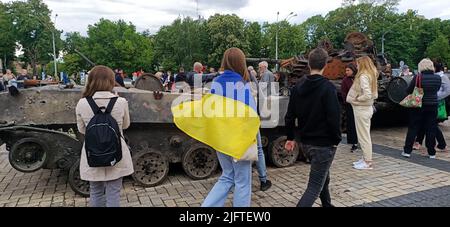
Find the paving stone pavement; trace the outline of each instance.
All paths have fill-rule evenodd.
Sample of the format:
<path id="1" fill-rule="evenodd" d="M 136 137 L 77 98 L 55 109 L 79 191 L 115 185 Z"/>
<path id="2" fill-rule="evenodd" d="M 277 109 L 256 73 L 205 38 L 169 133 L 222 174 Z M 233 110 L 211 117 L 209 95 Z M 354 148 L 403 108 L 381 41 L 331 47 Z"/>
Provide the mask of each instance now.
<path id="1" fill-rule="evenodd" d="M 330 189 L 333 202 L 337 207 L 364 206 L 450 206 L 450 156 L 447 152 L 438 154 L 438 160 L 430 160 L 419 152 L 412 159 L 404 159 L 400 157 L 401 150 L 406 132 L 406 128 L 374 129 L 372 133 L 375 151 L 374 157 L 375 169 L 370 171 L 360 171 L 352 169 L 352 163 L 360 158 L 361 153 L 350 153 L 348 145 L 340 145 L 331 169 L 331 178 Z M 0 207 L 83 207 L 88 205 L 89 199 L 80 197 L 73 192 L 67 182 L 67 173 L 59 170 L 41 170 L 34 173 L 21 173 L 12 168 L 8 161 L 8 156 L 3 145 L 0 149 Z M 124 188 L 121 195 L 121 205 L 125 207 L 199 207 L 203 200 L 216 181 L 219 173 L 210 179 L 197 181 L 190 180 L 181 170 L 180 166 L 175 166 L 170 171 L 168 179 L 162 185 L 151 188 L 144 188 L 136 184 L 129 178 L 124 179 Z M 291 207 L 295 206 L 306 187 L 309 173 L 309 165 L 299 161 L 292 167 L 281 169 L 268 166 L 268 175 L 273 184 L 272 188 L 265 192 L 260 192 L 256 169 L 253 172 L 253 186 L 252 207 Z M 449 139 L 450 125 L 443 125 L 445 136 Z M 231 206 L 230 198 L 225 206 Z M 320 206 L 319 200 L 314 206 Z"/>
<path id="2" fill-rule="evenodd" d="M 450 207 L 450 186 L 445 186 L 447 187 L 442 187 L 413 193 L 388 199 L 370 203 L 358 206 L 356 207 L 391 207 L 395 206 L 408 207 Z"/>

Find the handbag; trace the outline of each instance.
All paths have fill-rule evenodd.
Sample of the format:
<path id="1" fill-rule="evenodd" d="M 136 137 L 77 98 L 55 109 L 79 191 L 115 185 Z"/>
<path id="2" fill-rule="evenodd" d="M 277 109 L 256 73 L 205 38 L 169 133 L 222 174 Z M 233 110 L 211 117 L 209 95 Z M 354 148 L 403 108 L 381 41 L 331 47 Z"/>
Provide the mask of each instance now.
<path id="1" fill-rule="evenodd" d="M 441 100 L 438 105 L 438 112 L 437 119 L 440 120 L 447 120 L 448 116 L 447 115 L 446 104 L 445 100 Z"/>
<path id="2" fill-rule="evenodd" d="M 416 84 L 412 94 L 410 94 L 404 99 L 400 102 L 400 105 L 404 107 L 411 108 L 421 108 L 422 106 L 422 101 L 424 93 L 423 89 L 421 85 L 421 75 L 418 75 L 416 78 Z"/>

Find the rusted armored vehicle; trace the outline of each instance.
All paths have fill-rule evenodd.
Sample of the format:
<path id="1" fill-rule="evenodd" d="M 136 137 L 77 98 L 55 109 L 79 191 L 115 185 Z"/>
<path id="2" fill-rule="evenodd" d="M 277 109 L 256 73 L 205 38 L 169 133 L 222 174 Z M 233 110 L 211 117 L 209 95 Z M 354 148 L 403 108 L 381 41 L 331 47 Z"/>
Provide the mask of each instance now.
<path id="1" fill-rule="evenodd" d="M 373 42 L 365 35 L 361 33 L 355 32 L 347 35 L 342 49 L 336 49 L 329 40 L 322 40 L 318 45 L 326 50 L 329 54 L 329 60 L 323 74 L 336 86 L 341 104 L 345 101 L 340 95 L 342 79 L 344 78 L 346 65 L 350 63 L 354 63 L 358 57 L 369 56 L 373 61 L 379 72 L 378 85 L 379 83 L 379 98 L 375 101 L 375 106 L 378 111 L 374 116 L 373 120 L 375 124 L 379 125 L 405 122 L 405 109 L 398 105 L 407 95 L 406 89 L 410 82 L 410 79 L 401 77 L 392 76 L 392 69 L 386 58 L 382 55 L 378 55 Z M 309 74 L 308 61 L 307 57 L 309 53 L 306 53 L 284 60 L 277 61 L 272 59 L 247 59 L 251 62 L 255 62 L 265 60 L 271 63 L 277 63 L 281 65 L 280 74 L 280 95 L 289 96 L 289 89 L 293 87 L 303 76 Z M 345 132 L 345 108 L 342 108 L 342 128 Z"/>
<path id="2" fill-rule="evenodd" d="M 7 93 L 0 93 L 0 144 L 6 143 L 6 147 L 9 152 L 9 162 L 17 170 L 23 172 L 33 172 L 42 169 L 63 169 L 69 171 L 68 178 L 69 185 L 77 193 L 84 196 L 89 196 L 89 182 L 82 181 L 79 176 L 79 159 L 83 142 L 82 136 L 77 132 L 75 110 L 76 105 L 80 98 L 83 87 L 77 86 L 69 89 L 65 89 L 59 86 L 44 86 L 25 89 L 21 89 L 19 96 L 12 96 Z M 186 174 L 191 178 L 196 180 L 207 178 L 216 173 L 218 162 L 215 151 L 211 148 L 191 138 L 176 128 L 173 122 L 171 107 L 173 100 L 182 98 L 186 100 L 193 99 L 195 95 L 188 93 L 176 93 L 162 92 L 162 83 L 152 75 L 143 75 L 136 83 L 136 88 L 127 89 L 123 88 L 115 88 L 119 95 L 127 99 L 129 103 L 131 122 L 131 127 L 124 132 L 124 136 L 131 149 L 135 172 L 131 177 L 137 182 L 144 186 L 155 186 L 161 184 L 167 177 L 171 163 L 180 163 Z M 272 124 L 262 129 L 263 141 L 269 159 L 278 167 L 285 167 L 293 164 L 299 155 L 298 149 L 292 153 L 286 152 L 283 147 L 285 139 L 283 125 L 289 97 L 274 97 L 279 105 L 281 112 L 271 120 Z"/>
<path id="3" fill-rule="evenodd" d="M 70 88 L 54 85 L 21 89 L 18 96 L 12 96 L 7 93 L 0 93 L 0 145 L 6 142 L 6 147 L 9 152 L 9 162 L 17 170 L 23 172 L 33 172 L 42 169 L 63 169 L 68 171 L 68 182 L 72 189 L 79 194 L 85 196 L 89 196 L 89 184 L 79 178 L 79 159 L 83 141 L 82 136 L 77 132 L 75 110 L 76 105 L 80 98 L 83 87 L 77 86 Z M 148 74 L 139 78 L 132 89 L 116 88 L 117 93 L 128 100 L 132 125 L 123 134 L 131 150 L 135 172 L 131 177 L 138 183 L 144 186 L 155 186 L 160 184 L 166 179 L 171 163 L 181 163 L 182 168 L 189 177 L 195 180 L 207 178 L 214 174 L 219 166 L 215 151 L 211 148 L 191 138 L 179 130 L 173 123 L 171 108 L 173 100 L 191 100 L 196 98 L 195 93 L 163 92 L 163 86 L 158 78 Z M 267 158 L 277 167 L 286 167 L 292 165 L 299 158 L 304 158 L 301 151 L 287 152 L 284 148 L 285 138 L 284 120 L 289 100 L 289 88 L 307 73 L 307 59 L 302 55 L 281 62 L 283 73 L 288 74 L 280 81 L 281 95 L 275 94 L 268 98 L 271 112 L 262 114 L 262 141 Z M 398 108 L 396 104 L 405 96 L 404 90 L 408 82 L 400 78 L 391 77 L 389 68 L 384 58 L 377 56 L 370 40 L 360 33 L 348 35 L 344 50 L 335 50 L 329 42 L 325 41 L 320 44 L 330 52 L 330 60 L 325 73 L 340 91 L 340 84 L 346 64 L 353 61 L 357 56 L 370 55 L 380 70 L 380 97 L 376 104 L 378 109 Z M 182 86 L 177 90 L 185 90 L 186 86 Z M 378 111 L 383 112 L 391 114 L 391 111 Z"/>
<path id="4" fill-rule="evenodd" d="M 378 83 L 378 88 L 379 98 L 375 101 L 375 105 L 377 112 L 374 116 L 373 120 L 375 124 L 388 124 L 405 122 L 405 109 L 398 104 L 407 96 L 406 89 L 410 83 L 410 79 L 401 77 L 396 77 L 392 76 L 392 69 L 386 58 L 382 55 L 377 54 L 374 43 L 363 33 L 356 32 L 349 33 L 345 39 L 343 49 L 335 49 L 329 40 L 324 40 L 319 43 L 319 46 L 327 50 L 329 54 L 329 61 L 324 71 L 324 75 L 335 85 L 339 94 L 343 77 L 344 79 L 346 66 L 350 63 L 355 63 L 356 59 L 363 56 L 369 56 L 373 61 L 379 72 Z M 289 74 L 287 84 L 292 86 L 309 71 L 307 64 L 307 55 L 302 55 L 289 59 L 285 60 L 281 62 L 281 67 Z M 344 103 L 345 100 L 339 95 L 340 102 Z M 345 130 L 345 117 L 342 120 L 343 127 Z M 343 117 L 345 114 L 345 108 L 343 108 Z"/>

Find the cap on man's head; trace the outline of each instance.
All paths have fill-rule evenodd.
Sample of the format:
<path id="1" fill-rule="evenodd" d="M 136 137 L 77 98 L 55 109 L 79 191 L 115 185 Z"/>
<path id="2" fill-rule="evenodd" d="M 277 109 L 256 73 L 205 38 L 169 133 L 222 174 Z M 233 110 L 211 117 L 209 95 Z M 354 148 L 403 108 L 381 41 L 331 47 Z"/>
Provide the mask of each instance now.
<path id="1" fill-rule="evenodd" d="M 410 69 L 409 68 L 409 66 L 408 65 L 404 65 L 402 68 L 402 70 Z"/>

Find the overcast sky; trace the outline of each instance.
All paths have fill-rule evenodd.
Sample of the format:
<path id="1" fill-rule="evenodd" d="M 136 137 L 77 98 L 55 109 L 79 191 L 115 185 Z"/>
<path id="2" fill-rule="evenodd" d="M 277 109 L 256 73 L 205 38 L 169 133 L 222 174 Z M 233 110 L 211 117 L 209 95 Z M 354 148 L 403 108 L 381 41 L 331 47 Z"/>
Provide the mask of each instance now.
<path id="1" fill-rule="evenodd" d="M 114 20 L 121 19 L 132 22 L 137 28 L 139 32 L 148 29 L 154 34 L 160 26 L 169 24 L 178 17 L 188 16 L 197 17 L 197 0 L 44 0 L 51 10 L 53 15 L 58 14 L 56 25 L 57 28 L 66 32 L 76 31 L 86 34 L 87 26 L 96 23 L 101 17 Z M 216 13 L 234 13 L 247 20 L 262 22 L 266 21 L 273 22 L 277 20 L 277 12 L 280 11 L 280 20 L 283 20 L 291 11 L 298 15 L 289 21 L 295 23 L 300 23 L 309 17 L 319 14 L 325 15 L 328 12 L 337 8 L 341 5 L 342 0 L 198 0 L 198 13 L 202 16 L 206 18 Z M 450 19 L 450 0 L 402 0 L 399 7 L 399 12 L 404 12 L 411 8 L 418 10 L 420 14 L 428 18 L 433 18 Z M 9 2 L 12 0 L 0 0 L 3 2 Z"/>

